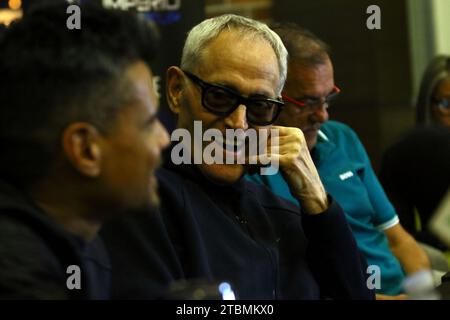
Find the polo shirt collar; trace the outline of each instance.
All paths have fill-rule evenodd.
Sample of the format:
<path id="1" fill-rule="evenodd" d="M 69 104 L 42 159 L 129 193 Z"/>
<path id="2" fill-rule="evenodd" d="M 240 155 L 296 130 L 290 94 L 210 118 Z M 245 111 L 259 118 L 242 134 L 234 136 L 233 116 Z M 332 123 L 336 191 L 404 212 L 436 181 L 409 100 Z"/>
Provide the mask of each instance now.
<path id="1" fill-rule="evenodd" d="M 314 162 L 317 163 L 336 149 L 336 144 L 331 141 L 325 133 L 324 131 L 320 130 L 318 132 L 318 136 L 316 145 L 313 149 L 311 153 Z"/>

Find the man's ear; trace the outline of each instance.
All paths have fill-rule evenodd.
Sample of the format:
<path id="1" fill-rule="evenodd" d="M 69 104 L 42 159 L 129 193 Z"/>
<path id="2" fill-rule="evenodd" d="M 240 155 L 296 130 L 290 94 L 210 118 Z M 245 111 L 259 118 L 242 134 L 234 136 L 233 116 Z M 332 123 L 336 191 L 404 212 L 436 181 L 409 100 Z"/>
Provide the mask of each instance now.
<path id="1" fill-rule="evenodd" d="M 100 175 L 101 171 L 101 163 L 102 153 L 100 143 L 100 134 L 94 126 L 88 123 L 79 122 L 77 123 L 72 123 L 64 130 L 62 142 L 64 153 L 69 161 L 77 171 L 86 176 L 91 177 L 96 177 Z"/>
<path id="2" fill-rule="evenodd" d="M 181 69 L 175 66 L 171 66 L 167 71 L 166 78 L 166 95 L 169 107 L 175 114 L 180 114 L 182 94 L 184 84 L 184 80 L 183 73 Z"/>

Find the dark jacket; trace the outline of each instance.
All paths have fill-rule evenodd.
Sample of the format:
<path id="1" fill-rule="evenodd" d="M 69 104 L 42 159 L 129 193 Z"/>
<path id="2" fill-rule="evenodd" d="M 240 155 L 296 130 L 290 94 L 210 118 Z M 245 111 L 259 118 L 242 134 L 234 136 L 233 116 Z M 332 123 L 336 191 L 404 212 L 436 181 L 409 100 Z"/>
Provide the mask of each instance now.
<path id="1" fill-rule="evenodd" d="M 81 239 L 68 232 L 42 212 L 26 195 L 10 185 L 0 180 L 0 299 L 107 299 L 110 295 L 110 272 L 109 259 L 100 237 L 88 244 Z M 67 273 L 67 268 L 72 265 L 79 266 L 81 271 L 81 289 L 68 290 L 66 282 L 73 272 Z"/>
<path id="2" fill-rule="evenodd" d="M 279 198 L 264 187 L 242 179 L 232 186 L 221 186 L 209 181 L 193 166 L 174 166 L 160 170 L 158 174 L 160 189 L 161 205 L 159 214 L 134 216 L 106 225 L 102 233 L 111 256 L 113 268 L 113 298 L 164 298 L 164 291 L 171 282 L 184 279 L 201 279 L 230 282 L 238 297 L 242 299 L 312 299 L 324 298 L 347 299 L 372 299 L 374 294 L 366 287 L 366 263 L 358 251 L 353 237 L 339 206 L 330 198 L 330 208 L 324 213 L 314 216 L 302 215 L 296 206 Z"/>

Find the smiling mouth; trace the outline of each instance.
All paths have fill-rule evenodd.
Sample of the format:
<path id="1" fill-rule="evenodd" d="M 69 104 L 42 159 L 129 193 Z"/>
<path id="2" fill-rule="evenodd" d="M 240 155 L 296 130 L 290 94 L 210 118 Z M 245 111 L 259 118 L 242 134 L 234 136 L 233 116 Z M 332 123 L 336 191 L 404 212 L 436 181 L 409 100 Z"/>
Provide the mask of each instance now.
<path id="1" fill-rule="evenodd" d="M 233 153 L 237 154 L 241 153 L 244 149 L 246 144 L 244 139 L 232 139 L 230 140 L 220 136 L 214 142 L 220 146 L 223 149 L 224 153 Z"/>

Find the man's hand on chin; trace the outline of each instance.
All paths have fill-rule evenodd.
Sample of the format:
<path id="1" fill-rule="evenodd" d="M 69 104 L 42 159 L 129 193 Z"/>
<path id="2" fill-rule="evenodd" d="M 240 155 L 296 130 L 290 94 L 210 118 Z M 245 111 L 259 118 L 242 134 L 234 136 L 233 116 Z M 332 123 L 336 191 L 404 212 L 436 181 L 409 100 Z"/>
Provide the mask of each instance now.
<path id="1" fill-rule="evenodd" d="M 302 209 L 305 213 L 313 215 L 321 213 L 327 210 L 329 205 L 327 195 L 316 168 L 311 157 L 303 132 L 297 128 L 278 126 L 272 126 L 272 130 L 277 128 L 279 140 L 278 146 L 267 145 L 267 156 L 273 161 L 278 161 L 282 174 L 288 185 L 293 196 L 301 203 Z"/>

